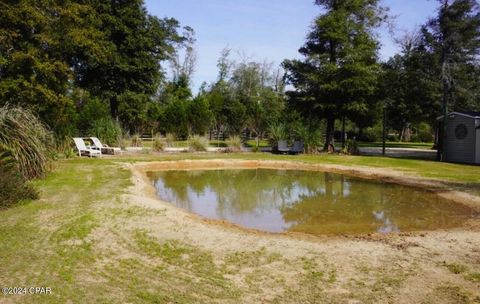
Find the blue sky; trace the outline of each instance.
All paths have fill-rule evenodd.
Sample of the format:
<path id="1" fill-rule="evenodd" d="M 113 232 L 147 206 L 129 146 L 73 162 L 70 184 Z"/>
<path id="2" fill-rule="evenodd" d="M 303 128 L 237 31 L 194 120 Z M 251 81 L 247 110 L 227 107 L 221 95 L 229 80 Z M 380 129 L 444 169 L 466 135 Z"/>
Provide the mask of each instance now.
<path id="1" fill-rule="evenodd" d="M 222 49 L 227 46 L 232 49 L 232 59 L 235 59 L 237 50 L 260 61 L 265 59 L 278 65 L 286 58 L 299 58 L 298 49 L 303 43 L 313 19 L 321 13 L 320 7 L 314 5 L 312 0 L 179 0 L 145 0 L 148 13 L 160 17 L 172 17 L 180 21 L 182 26 L 190 26 L 195 29 L 197 41 L 196 46 L 198 57 L 196 71 L 192 81 L 195 89 L 204 81 L 209 82 L 215 81 L 218 73 L 216 63 Z M 390 14 L 397 16 L 395 24 L 398 33 L 407 30 L 412 30 L 417 26 L 425 23 L 428 18 L 434 16 L 437 2 L 433 0 L 383 0 L 382 5 L 390 7 Z M 386 29 L 380 31 L 380 35 L 382 46 L 380 53 L 381 58 L 387 58 L 395 53 L 398 49 Z"/>

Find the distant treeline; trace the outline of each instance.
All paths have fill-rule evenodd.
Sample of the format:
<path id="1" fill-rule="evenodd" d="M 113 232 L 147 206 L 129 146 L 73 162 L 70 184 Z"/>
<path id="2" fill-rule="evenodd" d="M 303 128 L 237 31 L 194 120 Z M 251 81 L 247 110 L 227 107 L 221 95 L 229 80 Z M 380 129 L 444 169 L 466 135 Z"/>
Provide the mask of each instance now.
<path id="1" fill-rule="evenodd" d="M 170 133 L 181 139 L 194 134 L 212 134 L 287 137 L 299 137 L 312 145 L 332 143 L 335 132 L 345 126 L 351 135 L 377 141 L 384 112 L 390 133 L 405 135 L 405 131 L 416 127 L 424 140 L 431 140 L 436 117 L 446 110 L 480 110 L 480 14 L 476 0 L 439 0 L 437 14 L 414 32 L 399 38 L 401 52 L 385 62 L 378 60 L 379 41 L 375 32 L 379 27 L 393 21 L 379 0 L 317 0 L 316 5 L 323 7 L 322 14 L 315 19 L 304 44 L 299 50 L 304 59 L 284 61 L 281 67 L 243 57 L 236 61 L 232 60 L 229 49 L 223 49 L 218 61 L 218 79 L 212 83 L 203 83 L 197 95 L 192 94 L 191 88 L 196 59 L 194 29 L 180 26 L 177 20 L 170 18 L 160 19 L 148 14 L 142 0 L 124 1 L 47 1 L 43 0 L 5 1 L 0 2 L 0 105 L 8 104 L 29 107 L 53 130 L 57 141 L 76 135 L 94 135 L 112 140 L 121 133 Z"/>

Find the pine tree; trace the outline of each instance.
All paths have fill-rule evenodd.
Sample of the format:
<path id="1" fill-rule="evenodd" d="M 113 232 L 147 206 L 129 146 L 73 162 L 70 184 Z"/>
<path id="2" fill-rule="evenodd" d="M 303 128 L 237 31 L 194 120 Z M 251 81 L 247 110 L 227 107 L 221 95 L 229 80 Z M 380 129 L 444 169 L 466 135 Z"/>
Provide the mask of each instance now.
<path id="1" fill-rule="evenodd" d="M 333 140 L 333 135 L 335 120 L 342 116 L 346 116 L 354 121 L 358 118 L 362 118 L 369 113 L 370 103 L 375 92 L 379 70 L 377 62 L 377 54 L 378 44 L 373 31 L 383 20 L 384 10 L 378 6 L 378 0 L 317 0 L 316 4 L 321 6 L 327 11 L 317 18 L 308 36 L 305 44 L 299 51 L 306 59 L 302 61 L 296 60 L 286 60 L 283 64 L 287 72 L 287 81 L 295 87 L 298 91 L 289 93 L 290 101 L 301 111 L 310 115 L 325 118 L 327 122 L 327 128 L 325 142 L 326 148 Z"/>
<path id="2" fill-rule="evenodd" d="M 468 87 L 474 87 L 478 82 L 477 78 L 478 72 L 480 48 L 480 14 L 478 2 L 474 0 L 437 0 L 440 4 L 437 17 L 431 20 L 423 27 L 423 31 L 426 43 L 430 47 L 429 51 L 436 60 L 437 65 L 440 69 L 442 90 L 442 105 L 444 118 L 443 127 L 443 134 L 446 135 L 447 124 L 448 120 L 447 117 L 450 107 L 456 108 L 464 108 L 469 99 L 475 98 L 475 93 L 468 97 Z M 456 104 L 463 99 L 463 104 Z M 445 141 L 443 137 L 443 145 Z"/>

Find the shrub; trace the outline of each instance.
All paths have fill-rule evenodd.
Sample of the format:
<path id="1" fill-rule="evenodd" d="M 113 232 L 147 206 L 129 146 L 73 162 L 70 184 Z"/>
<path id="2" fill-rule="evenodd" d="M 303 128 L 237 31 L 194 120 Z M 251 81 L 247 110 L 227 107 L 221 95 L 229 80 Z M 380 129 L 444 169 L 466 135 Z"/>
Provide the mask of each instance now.
<path id="1" fill-rule="evenodd" d="M 147 147 L 143 147 L 141 151 L 142 154 L 150 154 L 152 153 L 152 149 Z"/>
<path id="2" fill-rule="evenodd" d="M 121 150 L 125 151 L 128 146 L 130 145 L 131 141 L 131 139 L 129 135 L 127 134 L 121 134 L 123 135 L 119 135 L 118 139 L 117 137 L 117 142 L 121 149 Z"/>
<path id="3" fill-rule="evenodd" d="M 426 143 L 429 143 L 434 141 L 434 137 L 430 131 L 419 131 L 418 136 L 418 141 Z"/>
<path id="4" fill-rule="evenodd" d="M 369 127 L 364 129 L 361 136 L 359 136 L 359 139 L 362 141 L 370 142 L 374 142 L 382 140 L 382 132 L 379 128 L 373 127 Z"/>
<path id="5" fill-rule="evenodd" d="M 153 151 L 158 152 L 160 152 L 164 150 L 165 146 L 165 142 L 158 136 L 155 136 L 153 140 L 152 147 Z"/>
<path id="6" fill-rule="evenodd" d="M 54 150 L 53 137 L 51 133 L 35 115 L 27 109 L 5 105 L 0 108 L 0 144 L 4 150 L 8 150 L 17 163 L 18 169 L 22 176 L 27 180 L 43 176 L 47 169 L 52 155 L 50 152 Z"/>
<path id="7" fill-rule="evenodd" d="M 105 118 L 101 118 L 93 122 L 91 127 L 88 132 L 89 135 L 98 137 L 102 142 L 112 146 L 119 144 L 118 139 L 122 134 L 122 129 L 119 123 L 115 121 L 112 118 L 109 117 Z"/>
<path id="8" fill-rule="evenodd" d="M 242 144 L 241 138 L 238 136 L 231 136 L 227 141 L 228 150 L 233 152 L 237 152 L 241 150 Z"/>
<path id="9" fill-rule="evenodd" d="M 73 148 L 71 147 L 66 147 L 63 151 L 64 156 L 68 159 L 71 158 L 75 157 L 77 154 Z"/>
<path id="10" fill-rule="evenodd" d="M 175 139 L 176 139 L 174 134 L 170 133 L 167 133 L 166 136 L 166 143 L 168 147 L 174 147 L 175 143 Z"/>
<path id="11" fill-rule="evenodd" d="M 110 112 L 108 103 L 96 98 L 91 98 L 87 92 L 78 90 L 73 94 L 81 94 L 81 96 L 76 96 L 77 100 L 79 100 L 80 104 L 78 107 L 78 127 L 82 132 L 89 131 L 92 129 L 94 123 L 99 120 L 110 117 Z"/>
<path id="12" fill-rule="evenodd" d="M 26 182 L 26 180 L 19 171 L 18 164 L 15 160 L 11 152 L 0 146 L 0 209 L 6 208 L 22 200 L 29 199 L 34 199 L 38 198 L 38 193 L 31 185 Z"/>
<path id="13" fill-rule="evenodd" d="M 296 137 L 303 141 L 304 145 L 304 148 L 305 152 L 310 154 L 313 153 L 317 152 L 318 149 L 321 145 L 321 134 L 319 129 L 312 125 L 310 126 L 305 126 L 301 125 L 297 127 L 295 131 Z"/>
<path id="14" fill-rule="evenodd" d="M 131 137 L 131 145 L 134 147 L 142 147 L 142 139 L 140 135 L 140 134 L 137 133 L 135 134 Z"/>
<path id="15" fill-rule="evenodd" d="M 399 140 L 399 139 L 398 135 L 394 134 L 389 134 L 386 136 L 386 140 L 389 141 L 394 142 L 398 142 Z"/>
<path id="16" fill-rule="evenodd" d="M 350 155 L 355 155 L 359 153 L 358 146 L 357 142 L 355 140 L 349 139 L 345 141 L 345 147 L 343 148 L 342 153 Z"/>
<path id="17" fill-rule="evenodd" d="M 196 135 L 192 137 L 191 136 L 188 142 L 189 148 L 190 151 L 195 152 L 206 151 L 208 146 L 208 140 L 207 138 Z"/>
<path id="18" fill-rule="evenodd" d="M 272 145 L 276 145 L 276 143 L 280 140 L 286 140 L 288 136 L 287 129 L 285 125 L 280 123 L 278 124 L 276 124 L 270 125 L 269 130 L 270 136 L 270 140 L 272 143 Z"/>

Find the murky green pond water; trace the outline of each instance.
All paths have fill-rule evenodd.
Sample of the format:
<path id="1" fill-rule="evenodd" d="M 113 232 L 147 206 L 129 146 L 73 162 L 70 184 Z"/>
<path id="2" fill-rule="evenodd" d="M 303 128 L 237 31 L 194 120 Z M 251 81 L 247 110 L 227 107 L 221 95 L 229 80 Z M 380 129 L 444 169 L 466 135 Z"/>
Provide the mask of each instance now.
<path id="1" fill-rule="evenodd" d="M 226 220 L 244 227 L 272 232 L 293 231 L 314 234 L 346 234 L 380 232 L 384 233 L 401 231 L 424 230 L 455 227 L 474 215 L 469 208 L 440 198 L 434 194 L 414 188 L 331 173 L 293 170 L 247 169 L 235 170 L 187 170 L 153 172 L 147 173 L 157 190 L 158 198 L 207 218 Z"/>

